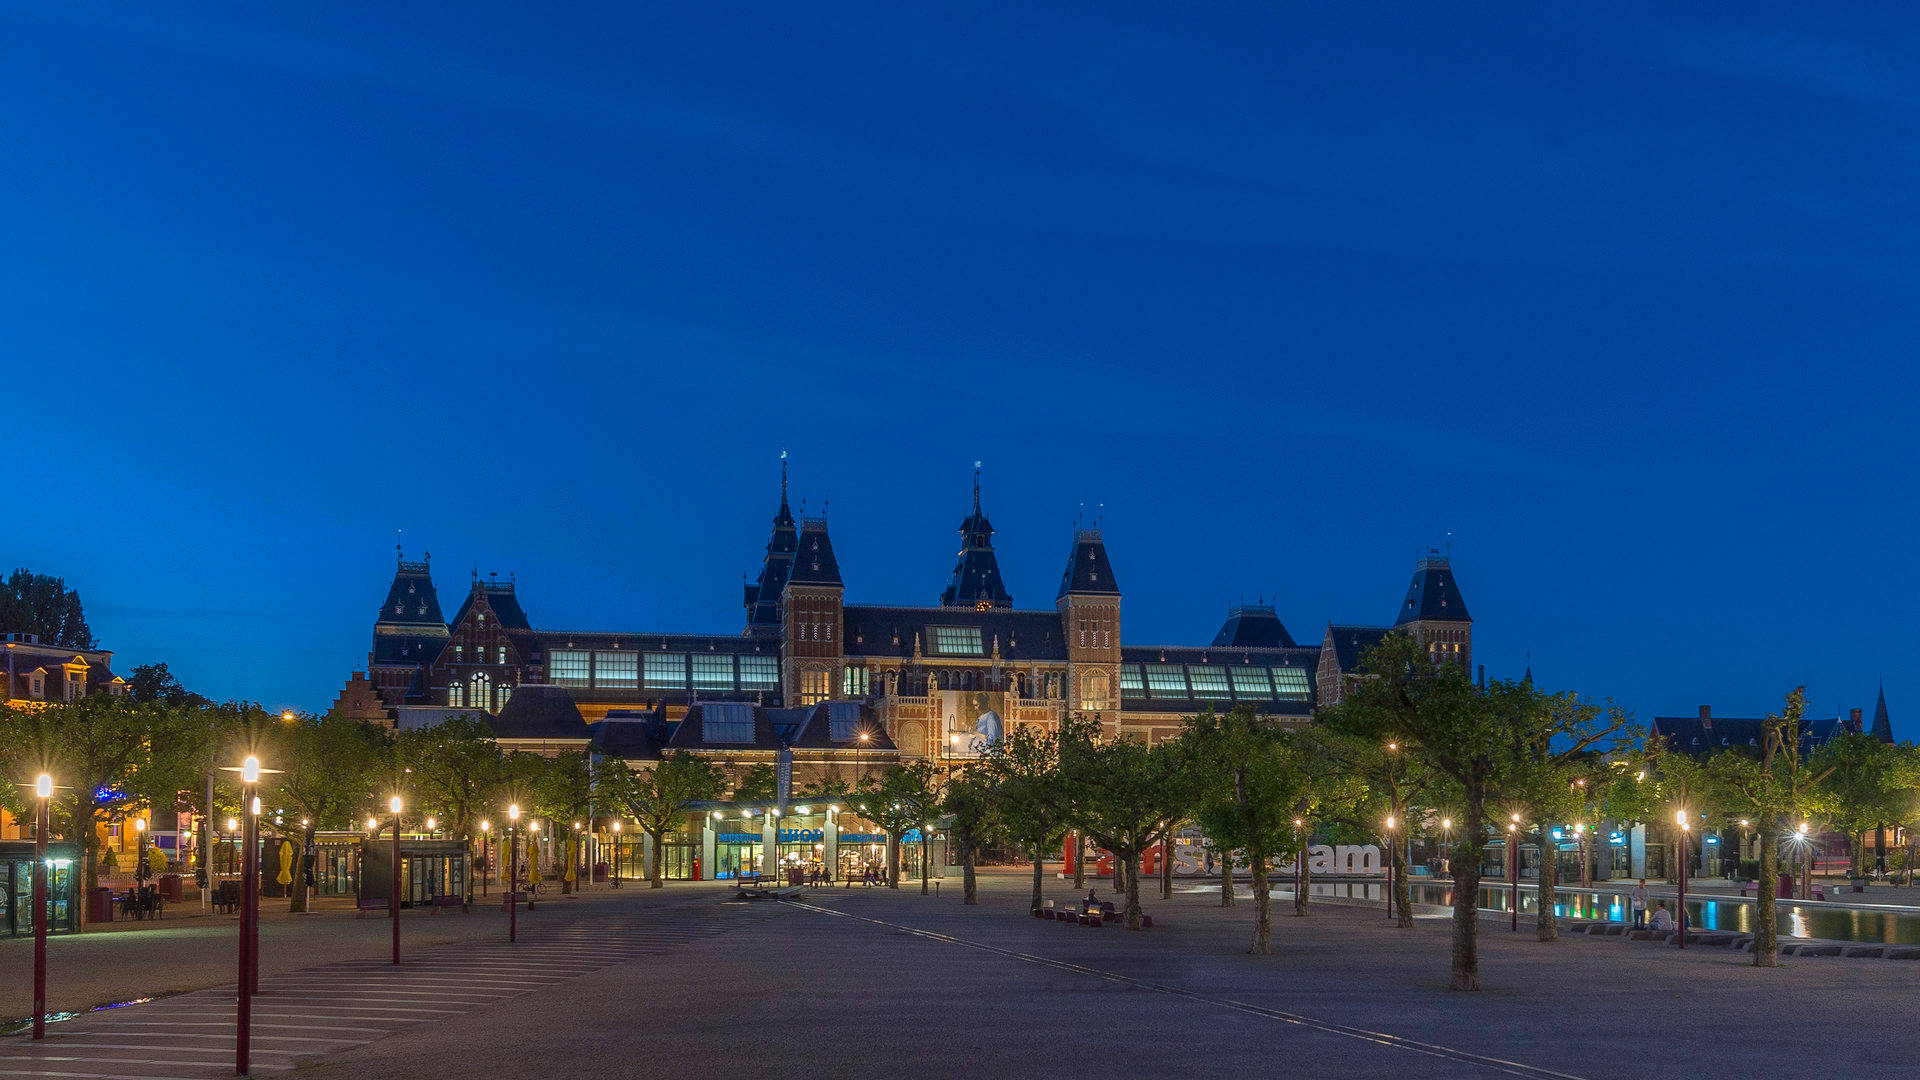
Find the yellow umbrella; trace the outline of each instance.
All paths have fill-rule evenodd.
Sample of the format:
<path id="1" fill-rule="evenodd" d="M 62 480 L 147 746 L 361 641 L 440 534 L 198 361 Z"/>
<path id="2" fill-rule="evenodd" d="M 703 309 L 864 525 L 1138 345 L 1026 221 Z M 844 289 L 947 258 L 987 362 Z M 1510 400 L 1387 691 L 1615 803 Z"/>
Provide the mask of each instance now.
<path id="1" fill-rule="evenodd" d="M 279 871 L 276 880 L 279 885 L 286 886 L 292 884 L 291 864 L 293 857 L 293 848 L 290 841 L 283 840 L 280 850 L 279 865 Z"/>
<path id="2" fill-rule="evenodd" d="M 576 871 L 575 866 L 576 862 L 577 842 L 570 842 L 565 849 L 565 862 L 563 876 L 563 880 L 568 883 L 576 881 Z"/>
<path id="3" fill-rule="evenodd" d="M 541 879 L 538 867 L 537 848 L 528 854 L 527 869 L 526 880 L 529 885 L 538 884 Z"/>

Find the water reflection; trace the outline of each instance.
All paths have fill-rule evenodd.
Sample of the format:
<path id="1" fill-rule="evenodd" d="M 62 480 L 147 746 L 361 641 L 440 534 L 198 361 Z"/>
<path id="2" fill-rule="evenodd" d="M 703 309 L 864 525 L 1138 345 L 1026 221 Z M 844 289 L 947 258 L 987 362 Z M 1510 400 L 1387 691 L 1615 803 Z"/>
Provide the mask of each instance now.
<path id="1" fill-rule="evenodd" d="M 1809 906 L 1782 900 L 1775 906 L 1779 933 L 1795 937 L 1892 944 L 1920 944 L 1920 914 Z M 1753 933 L 1757 911 L 1756 905 L 1730 900 L 1688 898 L 1689 926 L 1699 929 Z M 1556 891 L 1555 915 L 1587 920 L 1630 921 L 1622 894 L 1563 888 Z M 1438 884 L 1412 884 L 1412 896 L 1417 903 L 1447 906 L 1452 904 L 1452 887 Z M 1506 912 L 1512 893 L 1507 885 L 1490 885 L 1479 889 L 1478 907 Z M 1538 912 L 1538 892 L 1524 889 L 1518 894 L 1521 914 Z M 1335 893 L 1331 890 L 1348 886 L 1316 886 L 1311 890 L 1316 894 L 1361 896 L 1362 892 Z M 1349 886 L 1365 890 L 1370 898 L 1380 891 L 1378 886 Z"/>

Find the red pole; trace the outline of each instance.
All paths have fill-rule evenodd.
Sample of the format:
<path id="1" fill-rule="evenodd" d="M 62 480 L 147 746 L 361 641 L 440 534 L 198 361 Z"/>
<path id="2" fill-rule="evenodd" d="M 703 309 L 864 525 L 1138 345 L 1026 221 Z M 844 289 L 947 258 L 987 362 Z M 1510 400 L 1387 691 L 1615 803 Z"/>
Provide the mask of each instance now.
<path id="1" fill-rule="evenodd" d="M 46 842 L 50 827 L 49 799 L 43 795 L 38 800 L 33 878 L 34 974 L 33 995 L 34 1007 L 32 1039 L 44 1040 L 46 1007 L 46 944 L 48 905 L 48 887 L 46 857 Z"/>
<path id="2" fill-rule="evenodd" d="M 401 853 L 400 849 L 401 827 L 400 814 L 395 812 L 393 824 L 392 866 L 391 913 L 392 963 L 397 966 L 400 962 Z"/>
<path id="3" fill-rule="evenodd" d="M 1388 849 L 1387 853 L 1386 880 L 1386 917 L 1391 922 L 1393 918 L 1394 888 L 1394 842 L 1390 830 L 1386 837 Z"/>
<path id="4" fill-rule="evenodd" d="M 236 1036 L 236 1075 L 243 1076 L 249 1073 L 251 1005 L 256 970 L 253 953 L 256 944 L 251 930 L 254 908 L 252 901 L 254 876 L 253 865 L 255 848 L 252 839 L 254 817 L 251 812 L 252 786 L 243 786 L 241 811 L 246 817 L 242 830 L 240 921 L 240 941 Z"/>
<path id="5" fill-rule="evenodd" d="M 1510 857 L 1510 899 L 1512 926 L 1512 932 L 1518 932 L 1518 910 L 1519 896 L 1518 883 L 1519 861 L 1517 829 L 1510 829 L 1509 839 Z"/>
<path id="6" fill-rule="evenodd" d="M 517 942 L 517 854 L 517 827 L 510 827 L 508 840 L 510 868 L 507 891 L 510 919 L 510 942 Z"/>
<path id="7" fill-rule="evenodd" d="M 1677 908 L 1676 913 L 1678 929 L 1676 944 L 1678 948 L 1684 949 L 1686 944 L 1686 893 L 1690 855 L 1690 832 L 1683 829 L 1680 851 Z"/>

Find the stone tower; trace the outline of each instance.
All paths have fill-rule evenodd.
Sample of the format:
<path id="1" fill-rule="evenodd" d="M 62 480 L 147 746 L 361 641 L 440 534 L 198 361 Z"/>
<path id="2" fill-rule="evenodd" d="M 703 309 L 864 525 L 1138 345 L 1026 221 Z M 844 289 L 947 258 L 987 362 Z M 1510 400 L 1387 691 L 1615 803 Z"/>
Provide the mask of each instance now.
<path id="1" fill-rule="evenodd" d="M 1068 714 L 1080 713 L 1091 719 L 1097 717 L 1109 733 L 1117 727 L 1120 702 L 1119 674 L 1121 653 L 1120 594 L 1099 529 L 1082 529 L 1077 531 L 1056 598 L 1068 655 L 1067 683 L 1065 690 Z"/>
<path id="2" fill-rule="evenodd" d="M 1419 559 L 1404 602 L 1393 627 L 1409 634 L 1426 649 L 1435 663 L 1455 663 L 1464 671 L 1471 672 L 1472 620 L 1451 571 L 1449 557 L 1436 550 Z"/>
<path id="3" fill-rule="evenodd" d="M 844 586 L 828 533 L 825 517 L 804 519 L 799 531 L 790 574 L 780 599 L 781 625 L 785 663 L 783 702 L 788 706 L 802 706 L 839 696 L 844 661 L 843 618 Z"/>

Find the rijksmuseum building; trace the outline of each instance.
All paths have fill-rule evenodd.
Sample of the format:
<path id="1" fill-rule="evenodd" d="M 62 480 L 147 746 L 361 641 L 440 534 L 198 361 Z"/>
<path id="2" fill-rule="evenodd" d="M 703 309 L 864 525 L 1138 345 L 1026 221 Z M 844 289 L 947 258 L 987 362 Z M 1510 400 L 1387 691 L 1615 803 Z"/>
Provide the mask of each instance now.
<path id="1" fill-rule="evenodd" d="M 1318 643 L 1299 644 L 1268 604 L 1235 606 L 1209 642 L 1183 645 L 1135 644 L 1123 636 L 1122 581 L 1098 529 L 1078 529 L 1070 538 L 1050 606 L 1019 607 L 997 560 L 976 470 L 972 503 L 959 525 L 960 549 L 937 602 L 922 606 L 851 603 L 825 518 L 796 519 L 788 506 L 784 461 L 780 497 L 757 574 L 744 588 L 739 632 L 689 635 L 640 628 L 585 630 L 541 628 L 529 617 L 512 579 L 477 575 L 448 619 L 425 561 L 401 560 L 375 624 L 368 673 L 354 673 L 335 709 L 409 729 L 457 712 L 485 718 L 504 747 L 548 752 L 577 747 L 640 765 L 679 749 L 714 757 L 732 770 L 791 754 L 794 792 L 823 777 L 853 778 L 894 760 L 924 758 L 946 764 L 972 757 L 1016 726 L 1051 728 L 1075 713 L 1098 721 L 1108 734 L 1160 739 L 1178 731 L 1185 716 L 1244 705 L 1276 718 L 1306 722 L 1318 705 L 1335 701 L 1365 651 L 1395 628 L 1410 633 L 1433 653 L 1470 670 L 1472 622 L 1444 555 L 1421 557 L 1391 625 L 1328 625 Z M 731 861 L 710 837 L 702 846 L 705 878 Z M 821 830 L 781 829 L 796 835 L 803 844 Z M 826 848 L 847 837 L 828 828 Z"/>

